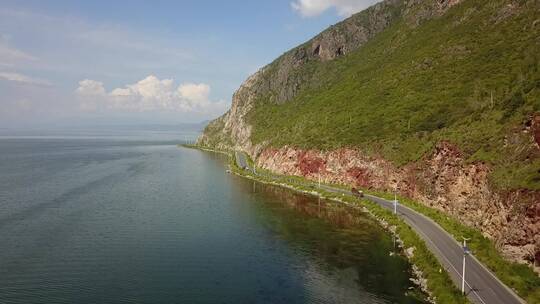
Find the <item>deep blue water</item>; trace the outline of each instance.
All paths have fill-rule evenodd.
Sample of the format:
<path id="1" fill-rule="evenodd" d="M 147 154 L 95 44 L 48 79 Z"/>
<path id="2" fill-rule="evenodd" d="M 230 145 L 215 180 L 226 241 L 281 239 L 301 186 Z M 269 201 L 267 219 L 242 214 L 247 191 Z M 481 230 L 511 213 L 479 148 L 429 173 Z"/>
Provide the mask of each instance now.
<path id="1" fill-rule="evenodd" d="M 177 147 L 184 135 L 94 136 L 1 137 L 0 145 L 0 303 L 420 303 L 409 279 L 410 266 L 401 255 L 389 255 L 394 250 L 392 238 L 371 219 L 354 210 L 283 189 L 260 184 L 225 173 L 226 156 Z"/>

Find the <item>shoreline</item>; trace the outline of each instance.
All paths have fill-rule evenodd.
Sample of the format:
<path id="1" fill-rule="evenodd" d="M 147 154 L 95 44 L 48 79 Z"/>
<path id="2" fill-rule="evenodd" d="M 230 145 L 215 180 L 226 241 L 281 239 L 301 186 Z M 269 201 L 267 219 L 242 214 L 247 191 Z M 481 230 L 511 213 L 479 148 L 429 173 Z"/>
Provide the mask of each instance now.
<path id="1" fill-rule="evenodd" d="M 344 194 L 340 195 L 321 189 L 312 189 L 296 186 L 290 183 L 277 182 L 260 175 L 255 175 L 250 171 L 238 167 L 232 152 L 224 151 L 193 145 L 178 145 L 182 147 L 215 153 L 226 154 L 229 158 L 230 173 L 265 184 L 284 188 L 304 194 L 340 203 L 352 208 L 357 208 L 377 221 L 381 227 L 395 237 L 399 247 L 411 265 L 412 275 L 410 279 L 426 296 L 426 300 L 431 303 L 471 303 L 454 285 L 445 269 L 427 247 L 425 243 L 411 227 L 402 220 L 396 217 L 389 211 L 378 205 L 367 200 Z"/>

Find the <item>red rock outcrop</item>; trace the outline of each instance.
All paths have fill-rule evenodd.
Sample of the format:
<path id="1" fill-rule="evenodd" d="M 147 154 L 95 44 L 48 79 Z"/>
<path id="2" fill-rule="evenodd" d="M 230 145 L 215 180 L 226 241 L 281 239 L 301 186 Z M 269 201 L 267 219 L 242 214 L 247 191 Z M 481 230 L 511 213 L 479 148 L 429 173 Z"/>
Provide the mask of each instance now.
<path id="1" fill-rule="evenodd" d="M 325 152 L 313 150 L 304 150 L 291 147 L 264 149 L 257 159 L 258 166 L 283 174 L 303 176 L 316 181 L 320 173 L 322 182 L 338 183 L 385 191 L 393 191 L 396 187 L 399 193 L 433 208 L 440 210 L 456 218 L 466 225 L 479 229 L 487 237 L 493 240 L 500 250 L 510 259 L 522 262 L 540 264 L 540 191 L 522 190 L 500 192 L 492 190 L 488 182 L 489 166 L 483 163 L 466 163 L 457 147 L 448 142 L 441 142 L 432 153 L 427 155 L 421 160 L 399 168 L 382 158 L 366 156 L 361 150 L 344 148 Z"/>

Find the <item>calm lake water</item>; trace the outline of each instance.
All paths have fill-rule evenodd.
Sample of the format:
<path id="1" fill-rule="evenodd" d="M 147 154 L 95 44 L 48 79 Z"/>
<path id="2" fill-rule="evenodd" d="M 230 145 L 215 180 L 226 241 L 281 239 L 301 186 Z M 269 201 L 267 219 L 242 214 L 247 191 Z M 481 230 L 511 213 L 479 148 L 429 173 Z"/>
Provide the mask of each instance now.
<path id="1" fill-rule="evenodd" d="M 410 266 L 401 255 L 391 256 L 394 246 L 392 237 L 365 215 L 339 205 L 226 174 L 226 156 L 175 147 L 182 138 L 160 137 L 51 137 L 2 137 L 0 143 L 0 303 L 423 303 L 410 281 Z"/>

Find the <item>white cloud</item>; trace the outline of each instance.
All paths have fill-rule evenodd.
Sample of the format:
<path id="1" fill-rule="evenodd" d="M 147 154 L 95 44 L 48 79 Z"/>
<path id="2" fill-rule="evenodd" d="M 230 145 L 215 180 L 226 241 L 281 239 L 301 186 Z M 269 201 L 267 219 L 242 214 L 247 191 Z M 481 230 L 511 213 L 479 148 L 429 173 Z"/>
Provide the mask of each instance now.
<path id="1" fill-rule="evenodd" d="M 37 60 L 37 58 L 18 49 L 12 47 L 0 41 L 0 58 L 3 62 L 12 61 L 33 61 Z"/>
<path id="2" fill-rule="evenodd" d="M 84 79 L 86 80 L 79 81 L 79 86 L 76 90 L 76 93 L 82 96 L 105 96 L 106 92 L 102 82 L 92 80 L 88 79 Z"/>
<path id="3" fill-rule="evenodd" d="M 375 3 L 381 0 L 296 0 L 291 3 L 291 7 L 296 11 L 303 17 L 313 17 L 318 16 L 324 12 L 329 9 L 334 8 L 340 16 L 347 17 Z"/>
<path id="4" fill-rule="evenodd" d="M 129 88 L 115 88 L 110 94 L 111 96 L 118 97 L 127 97 L 131 95 L 132 95 L 132 90 Z"/>
<path id="5" fill-rule="evenodd" d="M 0 37 L 0 62 L 5 63 L 10 63 L 24 61 L 33 61 L 37 60 L 37 58 L 25 52 L 15 48 L 11 46 L 7 43 L 8 38 L 4 36 Z"/>
<path id="6" fill-rule="evenodd" d="M 188 100 L 196 102 L 204 102 L 208 100 L 210 90 L 210 86 L 206 84 L 201 83 L 201 84 L 187 83 L 179 86 L 177 92 L 182 98 Z"/>
<path id="7" fill-rule="evenodd" d="M 5 66 L 11 67 L 22 63 L 34 62 L 38 60 L 38 58 L 12 46 L 10 43 L 11 38 L 8 34 L 0 33 L 0 65 Z"/>
<path id="8" fill-rule="evenodd" d="M 51 85 L 48 81 L 24 75 L 19 73 L 9 72 L 1 72 L 0 70 L 0 79 L 19 83 L 24 84 L 42 86 L 49 86 Z"/>
<path id="9" fill-rule="evenodd" d="M 166 111 L 189 112 L 220 114 L 224 111 L 227 105 L 224 101 L 211 101 L 209 97 L 210 93 L 210 86 L 207 84 L 184 83 L 176 87 L 173 79 L 160 79 L 153 75 L 147 77 L 133 84 L 129 84 L 122 88 L 116 88 L 107 94 L 101 82 L 87 79 L 79 82 L 79 87 L 75 90 L 81 99 L 81 107 L 85 110 L 95 110 L 103 108 L 108 109 L 140 112 L 151 111 Z"/>
<path id="10" fill-rule="evenodd" d="M 80 103 L 79 105 L 81 110 L 87 112 L 94 112 L 100 109 L 105 102 L 107 94 L 102 82 L 97 81 L 88 79 L 79 81 L 79 86 L 75 91 L 79 98 Z"/>

